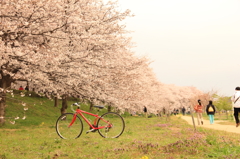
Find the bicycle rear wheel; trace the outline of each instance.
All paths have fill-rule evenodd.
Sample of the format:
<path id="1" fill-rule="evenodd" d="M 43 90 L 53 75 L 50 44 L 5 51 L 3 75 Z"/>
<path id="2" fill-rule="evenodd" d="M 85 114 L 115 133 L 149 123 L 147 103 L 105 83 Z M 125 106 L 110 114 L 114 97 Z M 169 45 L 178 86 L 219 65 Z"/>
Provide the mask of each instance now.
<path id="1" fill-rule="evenodd" d="M 66 139 L 75 139 L 79 137 L 82 133 L 83 129 L 83 124 L 81 119 L 77 116 L 75 121 L 69 128 L 70 123 L 71 123 L 74 116 L 74 114 L 72 113 L 66 113 L 62 115 L 57 119 L 56 125 L 56 129 L 57 133 L 61 138 Z"/>
<path id="2" fill-rule="evenodd" d="M 99 134 L 103 137 L 106 138 L 116 138 L 120 136 L 123 132 L 125 128 L 125 123 L 123 119 L 119 114 L 113 112 L 109 112 L 104 114 L 99 119 L 97 123 L 97 127 L 101 127 L 104 126 L 104 128 L 100 129 L 98 129 Z"/>

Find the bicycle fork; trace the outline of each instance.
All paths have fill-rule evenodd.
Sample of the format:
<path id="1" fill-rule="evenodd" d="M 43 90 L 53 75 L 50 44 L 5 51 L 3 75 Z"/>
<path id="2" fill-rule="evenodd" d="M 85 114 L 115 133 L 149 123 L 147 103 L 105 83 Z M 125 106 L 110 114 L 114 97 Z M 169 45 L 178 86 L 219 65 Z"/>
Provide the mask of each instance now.
<path id="1" fill-rule="evenodd" d="M 75 113 L 71 122 L 68 126 L 69 129 L 75 121 L 76 119 L 76 117 L 77 115 Z"/>

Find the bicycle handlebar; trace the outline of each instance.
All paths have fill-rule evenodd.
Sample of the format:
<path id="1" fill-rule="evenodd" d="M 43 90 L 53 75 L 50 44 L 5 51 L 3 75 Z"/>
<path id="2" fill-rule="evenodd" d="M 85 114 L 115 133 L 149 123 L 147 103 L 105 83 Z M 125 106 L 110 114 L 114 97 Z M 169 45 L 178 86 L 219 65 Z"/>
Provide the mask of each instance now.
<path id="1" fill-rule="evenodd" d="M 77 111 L 73 109 L 73 106 L 76 106 L 80 108 L 81 104 L 80 106 L 79 103 L 74 103 L 72 104 L 71 105 L 71 109 L 74 113 L 75 112 Z"/>
<path id="2" fill-rule="evenodd" d="M 77 112 L 75 111 L 77 110 L 73 109 L 73 106 L 77 106 L 79 108 L 82 106 L 80 104 L 76 102 L 76 103 L 71 104 L 71 109 L 73 112 Z M 103 109 L 105 107 L 103 106 L 92 106 L 99 109 Z"/>

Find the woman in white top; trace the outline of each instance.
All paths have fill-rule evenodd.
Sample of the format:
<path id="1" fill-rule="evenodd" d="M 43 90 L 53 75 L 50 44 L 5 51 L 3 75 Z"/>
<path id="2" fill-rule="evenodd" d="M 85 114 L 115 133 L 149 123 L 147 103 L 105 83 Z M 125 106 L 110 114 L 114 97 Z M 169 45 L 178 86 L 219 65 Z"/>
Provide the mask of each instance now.
<path id="1" fill-rule="evenodd" d="M 239 120 L 238 114 L 240 111 L 240 98 L 239 100 L 240 96 L 240 87 L 236 87 L 235 90 L 236 91 L 234 95 L 233 95 L 231 99 L 233 103 L 234 111 L 234 115 L 236 123 L 236 127 L 238 127 L 240 125 Z"/>

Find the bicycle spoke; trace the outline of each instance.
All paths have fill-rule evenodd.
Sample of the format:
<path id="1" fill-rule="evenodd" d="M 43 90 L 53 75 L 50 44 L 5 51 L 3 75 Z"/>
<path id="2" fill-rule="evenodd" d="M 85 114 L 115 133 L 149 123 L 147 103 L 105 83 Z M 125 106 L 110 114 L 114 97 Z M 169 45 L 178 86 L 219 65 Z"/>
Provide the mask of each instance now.
<path id="1" fill-rule="evenodd" d="M 100 127 L 104 126 L 104 128 L 98 130 L 99 133 L 102 137 L 107 138 L 116 138 L 120 136 L 123 132 L 125 127 L 125 124 L 123 118 L 118 114 L 112 112 L 108 112 L 110 113 L 103 114 L 99 120 L 98 121 L 98 127 Z"/>
<path id="2" fill-rule="evenodd" d="M 58 119 L 56 123 L 56 130 L 59 136 L 64 139 L 74 139 L 78 138 L 81 134 L 83 130 L 83 125 L 81 120 L 77 115 L 76 119 L 72 125 L 70 127 L 70 124 L 72 121 L 74 114 L 72 113 L 67 113 L 62 115 L 58 118 Z"/>

